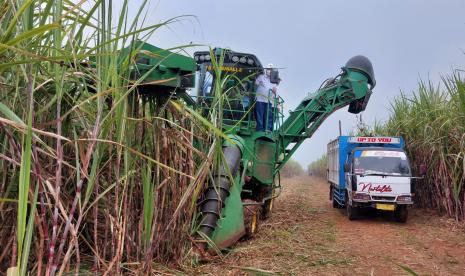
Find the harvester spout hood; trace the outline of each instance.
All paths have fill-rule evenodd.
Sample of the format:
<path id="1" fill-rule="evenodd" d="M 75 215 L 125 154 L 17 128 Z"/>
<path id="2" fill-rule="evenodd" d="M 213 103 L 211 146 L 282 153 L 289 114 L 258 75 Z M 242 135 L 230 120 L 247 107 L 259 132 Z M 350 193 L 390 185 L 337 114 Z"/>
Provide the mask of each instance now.
<path id="1" fill-rule="evenodd" d="M 346 68 L 362 72 L 368 78 L 368 82 L 371 86 L 371 88 L 375 88 L 376 82 L 374 74 L 373 66 L 370 60 L 366 57 L 362 55 L 358 55 L 349 59 L 346 64 L 345 67 Z"/>

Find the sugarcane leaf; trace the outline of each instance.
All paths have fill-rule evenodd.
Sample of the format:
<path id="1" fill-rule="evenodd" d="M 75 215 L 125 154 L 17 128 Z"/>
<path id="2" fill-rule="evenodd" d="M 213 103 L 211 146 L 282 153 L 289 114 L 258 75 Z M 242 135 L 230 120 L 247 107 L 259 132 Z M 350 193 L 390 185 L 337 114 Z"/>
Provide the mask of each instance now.
<path id="1" fill-rule="evenodd" d="M 26 136 L 25 134 L 22 150 L 21 161 L 20 174 L 18 186 L 19 186 L 18 197 L 17 231 L 18 255 L 18 266 L 21 271 L 24 236 L 26 229 L 27 208 L 28 204 L 28 196 L 30 181 L 30 173 L 32 154 L 31 156 L 32 138 L 33 135 L 32 130 L 32 115 L 30 111 L 29 116 L 27 129 Z"/>
<path id="2" fill-rule="evenodd" d="M 399 265 L 399 267 L 410 275 L 414 276 L 418 276 L 418 274 L 412 269 L 406 266 L 401 264 L 397 264 L 398 267 Z"/>
<path id="3" fill-rule="evenodd" d="M 26 125 L 25 124 L 10 108 L 1 102 L 0 103 L 0 113 L 3 113 L 6 117 L 6 118 L 10 119 L 10 120 L 22 125 Z"/>
<path id="4" fill-rule="evenodd" d="M 217 135 L 223 138 L 232 144 L 236 144 L 237 143 L 233 140 L 226 134 L 222 131 L 216 127 L 209 121 L 200 114 L 191 108 L 185 105 L 182 105 L 172 100 L 170 102 L 177 110 L 181 112 L 184 110 L 189 112 L 195 119 L 199 121 L 210 130 L 211 130 Z"/>
<path id="5" fill-rule="evenodd" d="M 230 266 L 232 267 L 230 268 L 235 268 L 256 276 L 278 276 L 283 274 L 276 273 L 274 272 L 261 269 L 252 267 Z"/>
<path id="6" fill-rule="evenodd" d="M 31 206 L 31 210 L 29 214 L 29 217 L 27 225 L 26 233 L 25 242 L 23 246 L 23 257 L 21 261 L 21 264 L 20 269 L 21 267 L 20 275 L 26 275 L 29 254 L 32 240 L 34 226 L 34 222 L 36 210 L 37 200 L 38 196 L 39 184 L 37 181 L 37 184 L 35 188 L 33 202 L 32 200 Z"/>
<path id="7" fill-rule="evenodd" d="M 10 40 L 3 43 L 9 46 L 13 46 L 23 41 L 31 38 L 35 36 L 46 32 L 50 30 L 55 29 L 60 27 L 60 25 L 56 23 L 53 23 L 41 26 L 40 26 L 33 29 L 20 34 L 13 39 Z M 0 45 L 0 54 L 1 54 L 7 50 L 7 47 Z"/>
<path id="8" fill-rule="evenodd" d="M 27 0 L 29 1 L 25 1 L 21 7 L 19 8 L 18 12 L 14 15 L 13 19 L 6 30 L 4 35 L 2 39 L 0 40 L 4 43 L 10 38 L 14 29 L 17 25 L 18 20 L 21 16 L 29 7 L 34 1 L 35 0 Z"/>

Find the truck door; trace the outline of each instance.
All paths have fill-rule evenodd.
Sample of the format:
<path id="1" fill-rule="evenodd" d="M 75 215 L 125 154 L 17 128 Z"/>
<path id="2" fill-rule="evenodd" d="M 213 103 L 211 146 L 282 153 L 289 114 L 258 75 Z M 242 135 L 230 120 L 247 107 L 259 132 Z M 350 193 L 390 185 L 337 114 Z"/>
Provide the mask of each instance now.
<path id="1" fill-rule="evenodd" d="M 351 153 L 350 152 L 345 163 L 349 165 L 349 171 L 347 172 L 345 172 L 345 179 L 346 187 L 347 191 L 352 191 L 352 183 L 353 165 L 353 158 Z"/>

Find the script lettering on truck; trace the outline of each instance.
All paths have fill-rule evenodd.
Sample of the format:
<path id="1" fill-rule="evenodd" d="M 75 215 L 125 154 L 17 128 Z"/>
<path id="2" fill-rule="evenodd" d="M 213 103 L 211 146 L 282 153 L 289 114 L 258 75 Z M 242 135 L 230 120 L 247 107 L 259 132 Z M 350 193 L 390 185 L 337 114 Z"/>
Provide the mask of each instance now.
<path id="1" fill-rule="evenodd" d="M 371 183 L 362 183 L 364 182 L 358 184 L 358 186 L 361 187 L 360 191 L 363 192 L 377 192 L 381 193 L 388 192 L 392 192 L 392 189 L 390 185 L 378 185 L 376 186 Z"/>
<path id="2" fill-rule="evenodd" d="M 398 144 L 400 143 L 400 139 L 396 137 L 350 137 L 349 139 L 349 143 L 373 143 L 392 144 Z"/>

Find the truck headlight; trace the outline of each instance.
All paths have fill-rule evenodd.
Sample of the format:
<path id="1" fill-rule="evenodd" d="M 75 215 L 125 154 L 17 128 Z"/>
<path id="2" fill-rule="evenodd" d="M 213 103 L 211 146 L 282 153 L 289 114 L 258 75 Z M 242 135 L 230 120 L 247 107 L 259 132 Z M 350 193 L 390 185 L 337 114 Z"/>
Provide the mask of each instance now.
<path id="1" fill-rule="evenodd" d="M 371 200 L 371 198 L 369 194 L 363 193 L 353 193 L 353 199 L 356 200 L 363 200 L 367 201 Z"/>
<path id="2" fill-rule="evenodd" d="M 397 199 L 398 202 L 411 202 L 412 200 L 411 196 L 409 195 L 406 195 L 402 196 L 398 196 Z"/>

